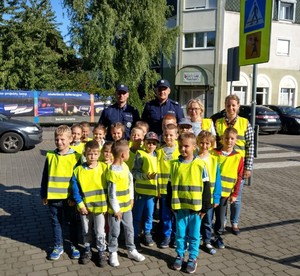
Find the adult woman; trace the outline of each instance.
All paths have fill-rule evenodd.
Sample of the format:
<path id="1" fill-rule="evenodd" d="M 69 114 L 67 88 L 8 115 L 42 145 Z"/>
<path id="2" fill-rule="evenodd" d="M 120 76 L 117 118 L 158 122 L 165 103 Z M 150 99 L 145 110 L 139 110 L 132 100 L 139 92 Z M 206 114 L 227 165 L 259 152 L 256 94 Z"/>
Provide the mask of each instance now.
<path id="1" fill-rule="evenodd" d="M 242 191 L 243 185 L 246 179 L 250 177 L 253 166 L 254 148 L 254 139 L 253 130 L 248 120 L 242 117 L 239 117 L 238 114 L 240 106 L 240 101 L 237 95 L 228 95 L 225 99 L 225 109 L 226 113 L 225 117 L 221 118 L 216 121 L 216 126 L 217 138 L 221 138 L 226 128 L 230 126 L 235 128 L 238 132 L 238 139 L 235 148 L 244 158 L 244 165 L 243 180 L 241 183 L 240 190 L 236 202 L 230 205 L 231 212 L 230 217 L 232 228 L 232 232 L 237 235 L 241 232 L 238 227 L 239 215 L 240 217 Z"/>
<path id="2" fill-rule="evenodd" d="M 204 106 L 202 102 L 200 100 L 196 99 L 192 99 L 187 103 L 186 108 L 187 114 L 191 120 L 192 126 L 193 131 L 196 136 L 203 130 L 205 130 L 209 131 L 214 135 L 216 135 L 216 132 L 213 123 L 211 119 L 205 119 L 203 118 Z"/>

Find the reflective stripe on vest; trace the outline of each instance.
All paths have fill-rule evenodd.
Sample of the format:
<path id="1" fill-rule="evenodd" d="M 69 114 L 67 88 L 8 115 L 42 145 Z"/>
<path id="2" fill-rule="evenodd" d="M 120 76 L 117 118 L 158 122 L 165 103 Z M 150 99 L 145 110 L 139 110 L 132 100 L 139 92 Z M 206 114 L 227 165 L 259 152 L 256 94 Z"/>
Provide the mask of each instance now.
<path id="1" fill-rule="evenodd" d="M 122 165 L 123 169 L 120 171 L 114 171 L 109 168 L 107 172 L 106 177 L 107 181 L 115 184 L 116 194 L 117 199 L 120 207 L 120 212 L 125 213 L 123 212 L 127 212 L 131 210 L 131 203 L 129 187 L 129 174 L 130 172 L 128 167 L 124 162 Z M 113 214 L 114 214 L 114 211 L 109 203 L 108 204 L 108 213 Z"/>
<path id="2" fill-rule="evenodd" d="M 70 185 L 70 181 L 73 173 L 73 169 L 76 164 L 82 155 L 77 153 L 73 153 L 65 155 L 59 155 L 53 151 L 49 151 L 46 156 L 48 164 L 48 182 L 47 199 L 66 199 L 68 196 Z"/>
<path id="3" fill-rule="evenodd" d="M 74 171 L 74 174 L 80 186 L 81 190 L 83 194 L 83 201 L 89 212 L 94 213 L 103 213 L 107 211 L 107 188 L 105 176 L 107 165 L 102 162 L 98 162 L 98 167 L 91 169 L 87 169 L 82 166 L 78 166 Z"/>
<path id="4" fill-rule="evenodd" d="M 135 189 L 136 193 L 146 195 L 152 196 L 156 196 L 158 195 L 157 188 L 157 179 L 148 179 L 146 180 L 136 179 L 135 185 Z M 155 156 L 150 155 L 146 152 L 142 150 L 139 150 L 138 152 L 142 158 L 143 159 L 142 170 L 145 173 L 158 173 L 157 167 L 158 167 L 157 161 L 157 157 Z"/>
<path id="5" fill-rule="evenodd" d="M 176 143 L 176 147 L 171 156 L 167 156 L 164 150 L 164 148 L 157 149 L 158 167 L 159 172 L 157 178 L 159 190 L 160 194 L 167 194 L 167 185 L 169 180 L 170 174 L 170 161 L 178 158 L 180 154 L 178 147 L 178 143 Z"/>
<path id="6" fill-rule="evenodd" d="M 172 186 L 172 199 L 171 204 L 173 210 L 186 209 L 197 211 L 201 210 L 202 206 L 202 200 L 203 184 L 202 177 L 203 169 L 205 165 L 203 161 L 196 157 L 192 162 L 188 163 L 181 163 L 178 159 L 171 161 L 171 167 L 170 174 Z"/>
<path id="7" fill-rule="evenodd" d="M 236 144 L 234 148 L 237 151 L 244 157 L 245 157 L 245 143 L 246 145 L 245 136 L 245 132 L 247 131 L 248 125 L 248 121 L 247 119 L 242 117 L 238 117 L 233 127 L 238 131 L 238 135 Z M 224 133 L 225 130 L 228 126 L 226 122 L 225 118 L 221 118 L 216 121 L 216 131 L 219 137 L 221 138 Z"/>

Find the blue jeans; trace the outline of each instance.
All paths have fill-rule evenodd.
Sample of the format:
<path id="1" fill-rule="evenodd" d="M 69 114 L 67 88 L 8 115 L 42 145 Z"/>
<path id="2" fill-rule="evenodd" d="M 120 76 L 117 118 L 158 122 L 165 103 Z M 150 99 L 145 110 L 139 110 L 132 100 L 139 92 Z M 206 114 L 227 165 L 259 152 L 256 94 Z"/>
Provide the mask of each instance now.
<path id="1" fill-rule="evenodd" d="M 160 219 L 162 230 L 164 237 L 169 238 L 174 236 L 176 231 L 175 218 L 174 214 L 171 210 L 167 205 L 167 195 L 161 195 L 160 199 L 159 197 L 160 215 Z"/>
<path id="2" fill-rule="evenodd" d="M 210 243 L 212 235 L 212 224 L 213 212 L 214 208 L 210 208 L 207 212 L 205 216 L 203 218 L 201 224 L 201 228 L 200 232 L 202 237 L 202 240 L 206 243 Z"/>
<path id="3" fill-rule="evenodd" d="M 140 226 L 142 219 L 143 214 L 145 217 L 144 233 L 146 234 L 150 234 L 152 229 L 153 216 L 154 208 L 154 201 L 155 197 L 153 196 L 143 195 L 139 194 L 135 194 L 134 206 L 132 211 L 133 215 L 134 237 L 136 239 L 138 238 L 140 231 Z"/>
<path id="4" fill-rule="evenodd" d="M 228 198 L 222 197 L 221 196 L 220 203 L 214 210 L 215 212 L 215 219 L 214 230 L 215 236 L 221 236 L 224 231 L 224 222 L 225 224 L 227 206 Z"/>
<path id="5" fill-rule="evenodd" d="M 197 212 L 185 209 L 175 211 L 176 225 L 176 251 L 179 257 L 184 257 L 185 250 L 187 238 L 189 243 L 187 249 L 189 253 L 189 259 L 196 259 L 199 253 L 200 235 L 201 219 Z"/>
<path id="6" fill-rule="evenodd" d="M 237 226 L 238 224 L 241 210 L 242 196 L 242 192 L 245 181 L 245 179 L 242 179 L 240 186 L 240 188 L 237 199 L 234 203 L 230 205 L 230 218 L 231 224 Z"/>
<path id="7" fill-rule="evenodd" d="M 63 246 L 63 239 L 62 228 L 64 221 L 68 225 L 69 229 L 70 241 L 72 245 L 78 245 L 78 231 L 77 222 L 78 214 L 76 210 L 76 205 L 70 207 L 66 199 L 64 200 L 48 200 L 48 204 L 50 212 L 51 223 L 53 231 L 54 247 Z"/>

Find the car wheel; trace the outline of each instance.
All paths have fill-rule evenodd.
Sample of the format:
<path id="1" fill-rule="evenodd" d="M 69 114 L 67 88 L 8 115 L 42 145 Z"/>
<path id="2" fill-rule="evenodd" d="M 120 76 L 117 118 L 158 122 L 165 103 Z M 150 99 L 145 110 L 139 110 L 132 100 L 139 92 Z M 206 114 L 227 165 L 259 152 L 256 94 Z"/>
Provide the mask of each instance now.
<path id="1" fill-rule="evenodd" d="M 24 144 L 23 138 L 18 134 L 13 132 L 8 132 L 3 135 L 0 140 L 0 147 L 3 152 L 8 153 L 15 153 L 19 151 L 23 148 Z"/>

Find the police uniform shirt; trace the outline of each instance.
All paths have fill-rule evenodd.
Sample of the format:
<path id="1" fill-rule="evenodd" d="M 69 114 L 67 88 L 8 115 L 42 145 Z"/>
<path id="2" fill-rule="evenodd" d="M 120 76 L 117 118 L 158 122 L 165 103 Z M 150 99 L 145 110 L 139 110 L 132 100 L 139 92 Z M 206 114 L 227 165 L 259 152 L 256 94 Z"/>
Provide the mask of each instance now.
<path id="1" fill-rule="evenodd" d="M 111 134 L 110 131 L 110 126 L 115 123 L 119 122 L 123 124 L 125 127 L 125 139 L 129 140 L 130 136 L 130 131 L 136 122 L 140 120 L 140 117 L 137 109 L 127 104 L 121 108 L 119 106 L 117 103 L 114 104 L 104 109 L 99 120 L 99 123 L 104 125 L 104 126 L 108 128 L 106 139 L 108 140 L 112 140 Z"/>
<path id="2" fill-rule="evenodd" d="M 165 115 L 169 113 L 169 114 L 173 114 L 176 116 L 177 122 L 184 117 L 184 114 L 182 109 L 178 102 L 174 101 L 170 99 L 166 99 L 168 100 L 162 104 L 161 105 L 158 99 L 155 99 L 145 104 L 142 116 L 142 120 L 147 122 L 148 123 L 150 128 L 149 131 L 152 131 L 160 135 L 162 134 L 162 120 Z"/>

